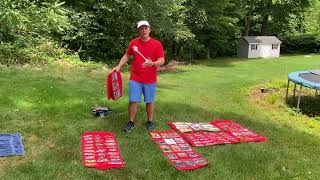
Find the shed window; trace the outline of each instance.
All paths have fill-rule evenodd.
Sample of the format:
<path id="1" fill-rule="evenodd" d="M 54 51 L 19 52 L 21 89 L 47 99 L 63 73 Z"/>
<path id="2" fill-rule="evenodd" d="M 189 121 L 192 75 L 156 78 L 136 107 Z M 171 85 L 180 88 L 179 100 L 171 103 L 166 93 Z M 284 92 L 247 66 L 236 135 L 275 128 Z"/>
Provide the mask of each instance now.
<path id="1" fill-rule="evenodd" d="M 251 44 L 251 50 L 257 50 L 257 44 Z"/>
<path id="2" fill-rule="evenodd" d="M 272 49 L 274 50 L 278 49 L 278 44 L 272 44 Z"/>

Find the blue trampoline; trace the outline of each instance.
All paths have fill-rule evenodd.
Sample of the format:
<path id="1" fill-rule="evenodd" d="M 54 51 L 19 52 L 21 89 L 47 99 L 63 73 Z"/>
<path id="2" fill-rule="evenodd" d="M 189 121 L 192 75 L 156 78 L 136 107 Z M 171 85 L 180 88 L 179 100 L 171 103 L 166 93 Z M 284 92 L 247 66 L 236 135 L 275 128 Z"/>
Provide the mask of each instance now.
<path id="1" fill-rule="evenodd" d="M 294 83 L 293 97 L 295 97 L 296 87 L 297 84 L 300 85 L 299 93 L 298 96 L 297 109 L 299 109 L 300 102 L 301 98 L 301 91 L 303 86 L 311 89 L 315 89 L 315 95 L 317 95 L 317 91 L 320 90 L 320 70 L 310 70 L 306 71 L 301 71 L 293 72 L 288 74 L 288 82 L 286 94 L 286 99 L 287 101 L 290 81 Z"/>

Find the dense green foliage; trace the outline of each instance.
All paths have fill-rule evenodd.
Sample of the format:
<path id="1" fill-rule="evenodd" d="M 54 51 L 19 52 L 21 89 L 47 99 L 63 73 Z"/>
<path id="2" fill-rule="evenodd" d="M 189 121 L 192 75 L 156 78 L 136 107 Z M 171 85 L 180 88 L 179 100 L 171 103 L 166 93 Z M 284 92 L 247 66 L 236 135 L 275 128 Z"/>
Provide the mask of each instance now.
<path id="1" fill-rule="evenodd" d="M 50 59 L 49 57 L 60 58 L 63 53 L 79 55 L 84 60 L 94 60 L 108 63 L 120 58 L 124 52 L 130 40 L 137 35 L 136 22 L 143 19 L 150 21 L 152 28 L 152 36 L 163 42 L 167 59 L 176 58 L 188 59 L 221 56 L 234 55 L 238 39 L 244 35 L 276 35 L 284 39 L 291 36 L 304 36 L 304 34 L 314 34 L 316 39 L 320 32 L 320 0 L 294 0 L 290 1 L 284 0 L 223 0 L 217 1 L 195 0 L 102 0 L 98 1 L 88 0 L 72 0 L 63 2 L 54 0 L 0 0 L 0 62 L 6 64 L 22 63 Z M 44 49 L 48 43 L 54 48 L 60 48 L 58 55 L 53 56 Z M 284 47 L 290 47 L 291 41 L 284 41 L 290 43 Z M 305 42 L 312 46 L 313 42 Z M 290 49 L 283 52 L 292 52 Z M 303 40 L 308 41 L 308 37 Z M 302 49 L 305 47 L 296 47 Z"/>
<path id="2" fill-rule="evenodd" d="M 314 34 L 304 34 L 302 35 L 294 35 L 288 36 L 290 35 L 284 36 L 283 36 L 281 40 L 283 44 L 281 47 L 281 51 L 287 53 L 319 53 L 320 51 L 320 37 Z"/>
<path id="3" fill-rule="evenodd" d="M 60 37 L 64 35 L 67 29 L 72 27 L 68 16 L 67 15 L 68 11 L 62 7 L 64 3 L 57 3 L 37 2 L 26 0 L 0 0 L 0 56 L 0 63 L 9 64 L 23 63 L 42 60 L 46 61 L 46 57 L 54 57 L 60 53 L 61 55 L 59 41 L 60 43 Z"/>

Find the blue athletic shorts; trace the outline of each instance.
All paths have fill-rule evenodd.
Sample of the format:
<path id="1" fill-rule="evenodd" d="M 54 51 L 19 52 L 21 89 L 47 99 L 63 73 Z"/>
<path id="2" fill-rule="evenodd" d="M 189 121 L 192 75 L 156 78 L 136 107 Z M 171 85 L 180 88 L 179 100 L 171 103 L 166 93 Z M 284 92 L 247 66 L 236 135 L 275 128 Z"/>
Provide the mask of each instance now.
<path id="1" fill-rule="evenodd" d="M 156 83 L 148 84 L 141 83 L 134 81 L 130 80 L 129 83 L 129 101 L 132 102 L 141 102 L 141 96 L 143 93 L 144 97 L 144 102 L 146 103 L 150 103 L 154 102 L 156 91 Z"/>

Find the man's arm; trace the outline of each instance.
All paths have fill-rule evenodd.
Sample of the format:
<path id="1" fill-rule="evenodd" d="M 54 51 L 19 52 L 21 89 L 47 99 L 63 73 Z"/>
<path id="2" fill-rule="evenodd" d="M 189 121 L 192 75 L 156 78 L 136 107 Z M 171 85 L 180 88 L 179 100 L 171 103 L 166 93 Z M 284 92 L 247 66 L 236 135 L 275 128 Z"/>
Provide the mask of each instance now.
<path id="1" fill-rule="evenodd" d="M 158 60 L 154 62 L 153 65 L 154 66 L 160 67 L 161 66 L 165 63 L 164 57 L 161 57 L 157 59 Z"/>
<path id="2" fill-rule="evenodd" d="M 145 67 L 149 67 L 154 66 L 159 67 L 163 65 L 165 61 L 164 58 L 165 57 L 161 57 L 156 60 L 158 61 L 154 61 L 154 62 L 149 59 L 147 62 L 143 63 L 143 65 L 141 66 Z"/>
<path id="3" fill-rule="evenodd" d="M 112 69 L 112 73 L 114 71 L 120 71 L 121 67 L 125 64 L 126 64 L 130 57 L 130 54 L 129 56 L 126 52 L 121 59 L 119 63 L 116 67 Z"/>

